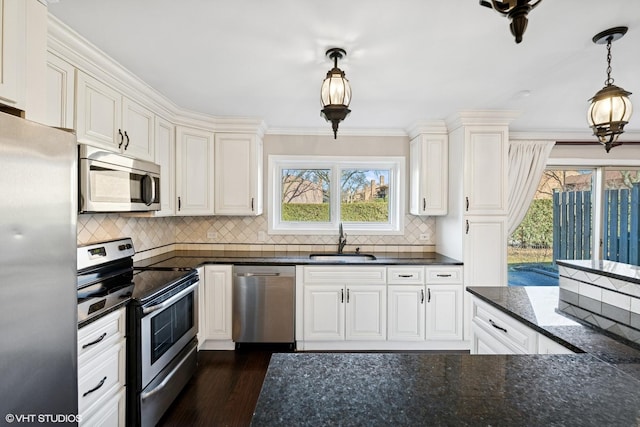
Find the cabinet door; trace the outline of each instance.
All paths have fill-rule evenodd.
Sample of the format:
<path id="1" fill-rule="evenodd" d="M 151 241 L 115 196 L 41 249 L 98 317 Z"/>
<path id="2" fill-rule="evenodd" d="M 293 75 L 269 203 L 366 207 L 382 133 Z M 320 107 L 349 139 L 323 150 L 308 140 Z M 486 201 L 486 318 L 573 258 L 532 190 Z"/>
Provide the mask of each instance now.
<path id="1" fill-rule="evenodd" d="M 155 212 L 155 216 L 169 216 L 175 214 L 175 183 L 176 179 L 175 172 L 175 161 L 176 157 L 175 148 L 175 126 L 166 120 L 156 117 L 155 122 L 155 162 L 161 166 L 161 181 L 160 192 L 161 210 Z"/>
<path id="2" fill-rule="evenodd" d="M 0 102 L 7 105 L 24 110 L 25 84 L 24 78 L 25 60 L 26 10 L 24 0 L 0 0 Z"/>
<path id="3" fill-rule="evenodd" d="M 73 128 L 74 112 L 75 68 L 70 64 L 49 52 L 48 51 L 47 56 L 46 80 L 47 92 L 45 119 L 44 124 L 56 127 L 69 128 Z"/>
<path id="4" fill-rule="evenodd" d="M 204 267 L 204 279 L 199 290 L 200 315 L 199 324 L 200 337 L 199 341 L 203 342 L 207 340 L 232 340 L 232 265 L 213 265 Z"/>
<path id="5" fill-rule="evenodd" d="M 215 135 L 215 215 L 258 215 L 262 213 L 262 142 L 256 135 L 246 134 L 222 134 Z"/>
<path id="6" fill-rule="evenodd" d="M 76 121 L 77 141 L 112 150 L 120 150 L 124 144 L 124 136 L 121 125 L 122 107 L 122 97 L 120 93 L 105 84 L 82 72 L 78 72 L 77 79 L 76 101 L 77 115 Z"/>
<path id="7" fill-rule="evenodd" d="M 124 135 L 123 153 L 136 158 L 150 161 L 154 161 L 154 148 L 155 144 L 154 133 L 155 122 L 154 121 L 155 115 L 150 110 L 123 96 L 122 101 L 122 131 Z"/>
<path id="8" fill-rule="evenodd" d="M 516 352 L 504 345 L 481 327 L 480 327 L 474 323 L 472 325 L 472 336 L 471 341 L 472 341 L 470 353 L 479 355 L 500 354 L 516 354 Z"/>
<path id="9" fill-rule="evenodd" d="M 468 286 L 506 286 L 507 282 L 506 237 L 506 217 L 497 217 L 485 216 L 483 217 L 468 217 L 465 221 L 464 240 L 464 283 Z"/>
<path id="10" fill-rule="evenodd" d="M 345 339 L 345 288 L 341 285 L 321 284 L 323 285 L 304 285 L 304 339 L 310 341 L 336 341 Z"/>
<path id="11" fill-rule="evenodd" d="M 176 173 L 177 215 L 213 215 L 214 211 L 213 200 L 213 183 L 214 177 L 213 166 L 214 140 L 213 133 L 204 130 L 182 127 L 177 127 L 176 156 Z"/>
<path id="12" fill-rule="evenodd" d="M 427 285 L 426 328 L 426 338 L 430 340 L 463 340 L 463 285 Z"/>
<path id="13" fill-rule="evenodd" d="M 423 285 L 390 285 L 388 288 L 388 341 L 423 341 L 425 337 L 425 288 Z"/>
<path id="14" fill-rule="evenodd" d="M 123 386 L 118 393 L 114 395 L 105 396 L 101 401 L 96 402 L 97 409 L 94 413 L 84 414 L 81 421 L 79 422 L 79 426 L 91 426 L 112 427 L 125 426 L 125 419 L 126 415 L 125 404 L 126 389 Z"/>
<path id="15" fill-rule="evenodd" d="M 448 200 L 448 148 L 447 135 L 422 135 L 411 141 L 410 152 L 411 171 L 410 188 L 410 213 L 416 215 L 446 215 Z"/>
<path id="16" fill-rule="evenodd" d="M 484 126 L 481 128 L 467 127 L 464 148 L 464 166 L 465 210 L 468 215 L 506 215 L 508 211 L 507 200 L 508 196 L 507 187 L 507 167 L 508 157 L 507 130 L 506 126 L 493 129 Z"/>
<path id="17" fill-rule="evenodd" d="M 386 286 L 382 285 L 360 285 L 356 286 L 347 286 L 346 291 L 346 340 L 386 340 Z"/>

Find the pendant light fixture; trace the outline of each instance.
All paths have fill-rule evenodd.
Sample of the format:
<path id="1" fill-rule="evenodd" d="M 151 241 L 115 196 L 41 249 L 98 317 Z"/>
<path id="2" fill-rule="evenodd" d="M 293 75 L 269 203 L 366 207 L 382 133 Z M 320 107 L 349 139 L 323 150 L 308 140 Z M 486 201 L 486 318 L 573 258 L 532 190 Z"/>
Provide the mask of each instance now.
<path id="1" fill-rule="evenodd" d="M 326 56 L 334 60 L 334 67 L 328 71 L 325 79 L 322 84 L 321 91 L 321 100 L 323 107 L 321 114 L 326 120 L 331 122 L 334 135 L 334 139 L 337 139 L 337 132 L 339 123 L 347 117 L 352 110 L 348 109 L 351 99 L 351 89 L 348 81 L 345 77 L 345 73 L 339 69 L 337 63 L 339 59 L 346 55 L 346 50 L 339 48 L 332 48 L 326 51 Z"/>
<path id="2" fill-rule="evenodd" d="M 503 1 L 491 0 L 480 0 L 480 5 L 493 9 L 497 12 L 507 17 L 511 20 L 510 29 L 515 38 L 516 43 L 520 43 L 522 41 L 522 37 L 527 27 L 528 21 L 527 14 L 533 9 L 540 4 L 542 0 L 507 0 Z"/>
<path id="3" fill-rule="evenodd" d="M 632 113 L 632 105 L 628 97 L 631 93 L 613 84 L 614 80 L 611 76 L 611 43 L 627 33 L 628 27 L 615 27 L 599 33 L 592 38 L 593 42 L 597 44 L 607 44 L 607 77 L 604 88 L 598 91 L 590 100 L 591 104 L 588 111 L 588 121 L 595 135 L 608 153 L 611 148 L 623 144 L 617 139 L 624 131 L 624 127 L 627 123 Z"/>

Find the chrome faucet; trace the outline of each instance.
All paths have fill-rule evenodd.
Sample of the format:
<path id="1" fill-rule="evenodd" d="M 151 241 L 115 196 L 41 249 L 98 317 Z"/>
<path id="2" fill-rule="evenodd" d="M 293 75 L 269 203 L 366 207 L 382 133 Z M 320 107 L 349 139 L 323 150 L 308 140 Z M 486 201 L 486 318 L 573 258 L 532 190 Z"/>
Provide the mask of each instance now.
<path id="1" fill-rule="evenodd" d="M 343 226 L 341 222 L 339 226 L 339 231 L 338 252 L 340 254 L 342 254 L 345 246 L 346 246 L 347 242 L 347 234 L 343 232 Z"/>

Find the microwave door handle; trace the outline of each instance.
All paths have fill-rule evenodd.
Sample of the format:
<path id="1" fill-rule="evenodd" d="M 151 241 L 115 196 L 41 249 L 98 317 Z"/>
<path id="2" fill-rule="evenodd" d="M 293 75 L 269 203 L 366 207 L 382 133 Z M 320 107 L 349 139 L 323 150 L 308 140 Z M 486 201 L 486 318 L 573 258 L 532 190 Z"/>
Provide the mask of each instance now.
<path id="1" fill-rule="evenodd" d="M 155 201 L 156 197 L 156 183 L 154 178 L 150 176 L 151 182 L 151 197 L 147 205 L 150 205 Z"/>
<path id="2" fill-rule="evenodd" d="M 159 304 L 147 307 L 143 307 L 142 311 L 144 315 L 160 310 L 169 306 L 186 295 L 192 291 L 198 286 L 198 281 L 192 285 L 186 288 L 177 294 Z"/>

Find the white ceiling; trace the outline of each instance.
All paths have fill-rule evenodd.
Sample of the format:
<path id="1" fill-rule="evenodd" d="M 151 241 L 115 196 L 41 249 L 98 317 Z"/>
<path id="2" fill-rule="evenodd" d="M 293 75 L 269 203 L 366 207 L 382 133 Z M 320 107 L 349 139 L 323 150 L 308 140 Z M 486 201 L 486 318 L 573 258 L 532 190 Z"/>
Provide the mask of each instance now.
<path id="1" fill-rule="evenodd" d="M 626 130 L 640 132 L 640 0 L 545 0 L 529 14 L 529 25 L 519 45 L 510 33 L 508 19 L 472 0 L 268 0 L 61 0 L 48 6 L 50 12 L 182 108 L 218 116 L 262 117 L 270 129 L 331 130 L 320 114 L 319 88 L 332 62 L 323 55 L 328 47 L 338 46 L 347 50 L 347 58 L 339 63 L 353 86 L 352 114 L 339 127 L 346 132 L 362 130 L 406 130 L 418 121 L 444 119 L 461 110 L 492 109 L 518 110 L 522 114 L 512 123 L 511 130 L 526 132 L 558 131 L 590 133 L 585 119 L 589 98 L 605 85 L 606 73 L 606 47 L 590 41 L 597 32 L 616 26 L 629 26 L 627 35 L 612 44 L 614 83 L 635 94 L 630 97 L 637 109 Z"/>

